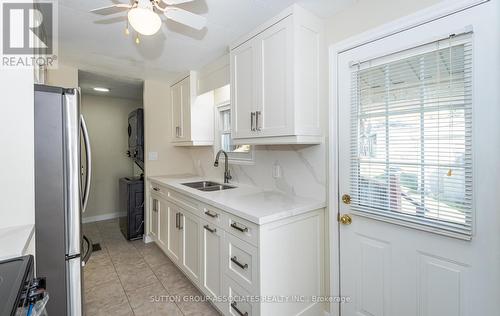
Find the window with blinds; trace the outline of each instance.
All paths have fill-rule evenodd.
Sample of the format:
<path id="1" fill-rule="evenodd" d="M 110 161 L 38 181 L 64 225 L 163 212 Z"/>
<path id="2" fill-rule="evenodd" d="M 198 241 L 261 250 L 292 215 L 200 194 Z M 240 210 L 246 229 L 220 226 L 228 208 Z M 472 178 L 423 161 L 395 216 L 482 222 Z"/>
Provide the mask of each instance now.
<path id="1" fill-rule="evenodd" d="M 472 47 L 471 34 L 461 34 L 394 55 L 352 65 L 351 154 L 351 172 L 350 187 L 352 209 L 355 213 L 408 226 L 447 233 L 469 240 L 472 235 L 473 206 L 472 201 Z"/>

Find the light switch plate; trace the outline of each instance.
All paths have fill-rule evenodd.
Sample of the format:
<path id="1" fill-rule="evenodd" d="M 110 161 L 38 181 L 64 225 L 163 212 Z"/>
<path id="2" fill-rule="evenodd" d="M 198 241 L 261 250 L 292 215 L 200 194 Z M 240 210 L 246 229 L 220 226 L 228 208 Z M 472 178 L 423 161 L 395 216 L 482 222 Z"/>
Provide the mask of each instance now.
<path id="1" fill-rule="evenodd" d="M 148 152 L 148 160 L 150 161 L 154 161 L 158 160 L 158 152 Z"/>
<path id="2" fill-rule="evenodd" d="M 280 179 L 282 174 L 281 167 L 278 162 L 275 162 L 274 166 L 273 164 L 273 178 L 278 179 L 279 177 Z"/>

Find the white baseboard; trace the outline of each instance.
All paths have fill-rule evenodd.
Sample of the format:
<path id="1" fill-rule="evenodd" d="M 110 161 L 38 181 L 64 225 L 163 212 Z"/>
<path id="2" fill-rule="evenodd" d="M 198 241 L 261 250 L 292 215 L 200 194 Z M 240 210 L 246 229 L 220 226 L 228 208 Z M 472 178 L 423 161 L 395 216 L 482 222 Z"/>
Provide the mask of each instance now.
<path id="1" fill-rule="evenodd" d="M 127 215 L 126 214 L 121 212 L 114 212 L 112 213 L 108 213 L 100 215 L 95 216 L 83 217 L 82 219 L 82 223 L 89 223 L 94 222 L 107 220 L 117 218 L 123 216 Z"/>

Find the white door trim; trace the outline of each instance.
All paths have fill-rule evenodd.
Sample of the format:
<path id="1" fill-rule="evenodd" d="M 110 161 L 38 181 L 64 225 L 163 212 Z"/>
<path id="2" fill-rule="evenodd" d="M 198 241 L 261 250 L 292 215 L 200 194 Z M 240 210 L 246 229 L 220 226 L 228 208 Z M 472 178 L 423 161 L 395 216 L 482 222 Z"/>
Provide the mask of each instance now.
<path id="1" fill-rule="evenodd" d="M 330 248 L 330 296 L 337 297 L 340 295 L 340 284 L 339 229 L 337 218 L 339 205 L 338 194 L 339 183 L 338 174 L 338 123 L 339 118 L 338 113 L 338 83 L 339 83 L 337 71 L 338 55 L 349 50 L 431 22 L 484 3 L 492 0 L 446 0 L 438 4 L 422 10 L 410 15 L 385 24 L 381 26 L 329 46 L 329 120 L 328 118 L 329 128 L 328 170 L 328 184 L 329 188 L 328 197 L 330 228 L 329 244 Z M 330 303 L 330 316 L 340 316 L 340 304 Z"/>

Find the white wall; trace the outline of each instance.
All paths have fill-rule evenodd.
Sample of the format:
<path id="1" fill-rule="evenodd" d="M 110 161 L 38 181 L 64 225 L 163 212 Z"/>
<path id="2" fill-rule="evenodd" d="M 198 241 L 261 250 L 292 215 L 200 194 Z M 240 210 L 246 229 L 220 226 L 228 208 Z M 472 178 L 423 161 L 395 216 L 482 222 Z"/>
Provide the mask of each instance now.
<path id="1" fill-rule="evenodd" d="M 419 10 L 442 1 L 439 0 L 358 0 L 353 4 L 327 20 L 327 24 L 326 39 L 327 45 L 337 42 L 399 18 L 413 13 Z"/>
<path id="2" fill-rule="evenodd" d="M 0 228 L 11 226 L 30 224 L 34 224 L 34 103 L 33 70 L 14 69 L 10 70 L 0 69 L 0 94 L 1 98 L 0 113 L 0 146 L 2 153 L 0 160 L 0 173 L 4 179 L 0 182 Z"/>
<path id="3" fill-rule="evenodd" d="M 171 142 L 172 137 L 171 133 L 172 129 L 170 93 L 170 87 L 168 83 L 151 80 L 145 80 L 144 85 L 144 110 L 145 132 L 145 176 L 181 174 L 186 173 L 192 174 L 194 171 L 188 151 L 178 147 L 173 146 Z M 158 157 L 157 160 L 148 160 L 148 152 L 156 152 Z"/>
<path id="4" fill-rule="evenodd" d="M 128 121 L 128 113 L 142 106 L 141 101 L 111 97 L 82 94 L 81 111 L 85 118 L 89 132 L 92 152 L 92 173 L 91 190 L 87 209 L 83 216 L 85 221 L 100 220 L 105 218 L 116 217 L 119 213 L 119 178 L 134 175 L 133 161 L 125 155 L 128 148 L 128 137 L 127 133 Z"/>
<path id="5" fill-rule="evenodd" d="M 49 85 L 62 87 L 67 88 L 73 88 L 78 87 L 78 69 L 75 67 L 59 63 L 57 69 L 50 69 L 47 71 L 46 82 L 45 84 Z"/>

